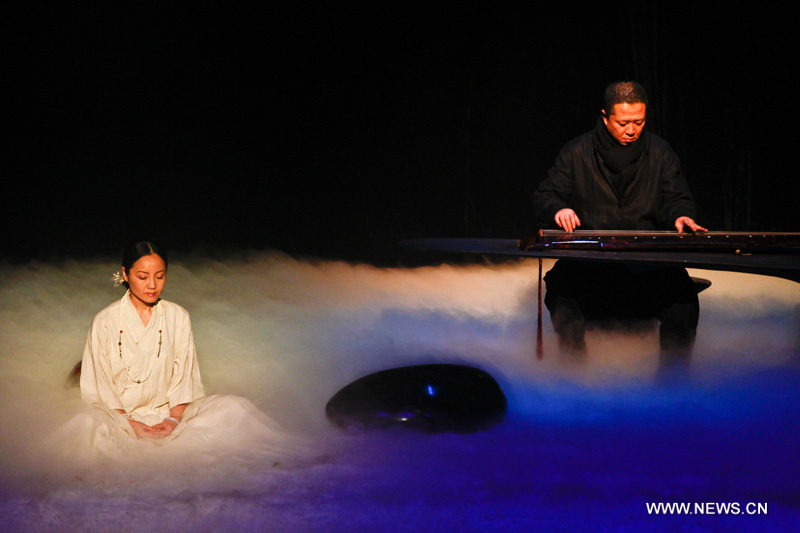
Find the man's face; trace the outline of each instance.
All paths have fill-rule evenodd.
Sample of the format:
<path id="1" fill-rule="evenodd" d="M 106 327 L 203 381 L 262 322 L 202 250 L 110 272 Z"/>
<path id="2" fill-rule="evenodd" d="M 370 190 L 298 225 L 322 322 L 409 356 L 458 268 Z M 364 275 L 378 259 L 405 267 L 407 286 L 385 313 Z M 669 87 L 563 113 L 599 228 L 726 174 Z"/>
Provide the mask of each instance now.
<path id="1" fill-rule="evenodd" d="M 640 136 L 645 124 L 646 105 L 643 103 L 635 103 L 631 104 L 623 103 L 614 105 L 611 111 L 607 114 L 603 111 L 603 120 L 608 130 L 611 134 L 621 145 L 626 146 L 630 145 L 636 141 Z"/>

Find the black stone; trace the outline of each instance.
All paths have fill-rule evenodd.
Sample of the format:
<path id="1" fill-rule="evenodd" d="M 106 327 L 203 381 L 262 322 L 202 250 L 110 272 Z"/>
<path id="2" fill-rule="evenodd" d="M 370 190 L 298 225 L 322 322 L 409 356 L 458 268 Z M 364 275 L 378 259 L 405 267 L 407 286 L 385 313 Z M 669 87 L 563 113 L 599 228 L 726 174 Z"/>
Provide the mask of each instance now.
<path id="1" fill-rule="evenodd" d="M 507 408 L 507 400 L 500 386 L 487 372 L 471 367 L 452 364 L 429 364 L 389 369 L 365 376 L 344 387 L 331 398 L 326 407 L 326 414 L 333 424 L 343 428 L 385 429 L 399 427 L 431 433 L 447 432 L 470 433 L 488 429 L 503 421 Z"/>

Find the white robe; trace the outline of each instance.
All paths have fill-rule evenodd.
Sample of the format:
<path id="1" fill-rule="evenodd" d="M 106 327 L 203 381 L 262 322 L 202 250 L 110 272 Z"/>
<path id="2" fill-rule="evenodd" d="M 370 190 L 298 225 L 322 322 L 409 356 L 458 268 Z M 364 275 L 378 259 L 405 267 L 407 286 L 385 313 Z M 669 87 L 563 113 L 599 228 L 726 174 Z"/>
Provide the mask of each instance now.
<path id="1" fill-rule="evenodd" d="M 127 294 L 121 301 L 114 302 L 95 316 L 84 347 L 80 385 L 82 398 L 88 403 L 104 405 L 111 410 L 121 409 L 139 421 L 152 425 L 160 422 L 169 415 L 171 407 L 196 401 L 205 396 L 199 370 L 189 315 L 181 306 L 161 299 L 145 327 Z M 163 311 L 163 325 L 159 316 Z M 158 350 L 159 336 L 162 343 Z M 137 384 L 134 380 L 145 380 Z"/>
<path id="2" fill-rule="evenodd" d="M 174 406 L 195 401 L 205 396 L 203 389 L 189 314 L 182 306 L 162 300 L 158 303 L 148 324 L 144 325 L 129 297 L 125 297 L 102 310 L 95 316 L 84 347 L 81 369 L 81 397 L 90 404 L 102 404 L 111 409 L 121 409 L 145 424 L 152 425 L 162 421 Z M 144 382 L 137 384 L 131 377 Z M 161 350 L 157 347 L 161 336 Z M 163 312 L 163 324 L 160 316 Z"/>
<path id="3" fill-rule="evenodd" d="M 311 449 L 306 441 L 288 433 L 245 398 L 229 395 L 204 396 L 189 314 L 179 305 L 161 299 L 147 326 L 143 324 L 128 296 L 108 306 L 95 316 L 86 340 L 82 362 L 80 386 L 82 397 L 88 408 L 65 423 L 50 440 L 49 447 L 81 473 L 63 472 L 76 478 L 104 476 L 107 483 L 108 476 L 136 472 L 146 478 L 149 473 L 168 468 L 170 473 L 197 477 L 200 482 L 215 470 L 222 476 L 229 476 L 231 469 L 252 470 L 295 461 Z M 116 410 L 123 410 L 137 420 L 153 426 L 169 415 L 170 408 L 184 403 L 188 405 L 178 425 L 170 436 L 163 438 L 137 438 L 125 416 Z M 160 354 L 157 349 L 161 311 L 163 311 L 162 342 Z M 120 357 L 120 328 L 124 356 Z"/>

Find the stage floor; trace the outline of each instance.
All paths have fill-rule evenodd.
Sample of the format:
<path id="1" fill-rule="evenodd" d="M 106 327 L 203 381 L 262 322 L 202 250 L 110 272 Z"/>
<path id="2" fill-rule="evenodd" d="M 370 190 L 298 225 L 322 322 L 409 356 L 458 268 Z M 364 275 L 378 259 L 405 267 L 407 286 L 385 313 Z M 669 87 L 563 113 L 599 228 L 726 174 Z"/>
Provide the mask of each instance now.
<path id="1" fill-rule="evenodd" d="M 582 364 L 560 357 L 546 310 L 544 318 L 544 360 L 535 359 L 538 260 L 522 259 L 500 264 L 446 264 L 415 268 L 380 268 L 336 262 L 303 261 L 277 253 L 253 252 L 227 260 L 177 256 L 171 263 L 165 298 L 180 303 L 191 313 L 206 392 L 245 395 L 291 434 L 306 438 L 313 446 L 278 465 L 246 455 L 197 466 L 194 473 L 147 470 L 119 472 L 111 466 L 90 476 L 63 478 L 60 466 L 34 454 L 35 445 L 81 408 L 76 391 L 62 388 L 66 374 L 79 357 L 92 315 L 120 295 L 109 283 L 116 262 L 101 259 L 83 262 L 0 266 L 2 309 L 0 380 L 0 529 L 12 531 L 99 531 L 150 528 L 165 531 L 576 531 L 748 531 L 793 530 L 800 526 L 800 459 L 795 449 L 800 436 L 800 283 L 762 276 L 691 269 L 690 274 L 711 280 L 712 286 L 700 294 L 701 317 L 694 357 L 688 376 L 659 381 L 656 326 L 626 333 L 592 330 L 587 338 L 589 356 Z M 473 365 L 494 375 L 510 401 L 505 422 L 484 433 L 428 435 L 409 431 L 345 432 L 331 426 L 325 418 L 324 405 L 337 390 L 363 375 L 390 367 L 436 362 Z M 688 504 L 669 513 L 658 504 Z"/>

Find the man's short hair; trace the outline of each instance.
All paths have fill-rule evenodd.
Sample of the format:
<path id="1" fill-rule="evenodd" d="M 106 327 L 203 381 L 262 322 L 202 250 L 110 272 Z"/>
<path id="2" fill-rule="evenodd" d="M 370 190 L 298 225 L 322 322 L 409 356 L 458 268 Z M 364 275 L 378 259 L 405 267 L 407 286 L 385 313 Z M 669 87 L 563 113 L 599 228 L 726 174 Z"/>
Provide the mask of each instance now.
<path id="1" fill-rule="evenodd" d="M 606 114 L 611 114 L 613 110 L 613 105 L 627 103 L 625 104 L 643 103 L 647 105 L 647 96 L 643 87 L 637 82 L 630 80 L 625 80 L 612 83 L 605 89 L 604 94 L 603 103 Z"/>

